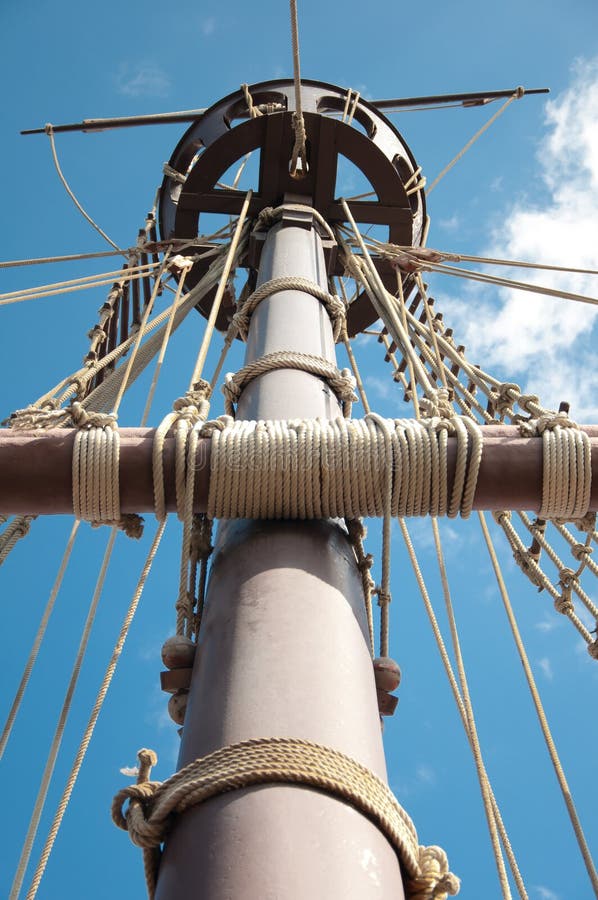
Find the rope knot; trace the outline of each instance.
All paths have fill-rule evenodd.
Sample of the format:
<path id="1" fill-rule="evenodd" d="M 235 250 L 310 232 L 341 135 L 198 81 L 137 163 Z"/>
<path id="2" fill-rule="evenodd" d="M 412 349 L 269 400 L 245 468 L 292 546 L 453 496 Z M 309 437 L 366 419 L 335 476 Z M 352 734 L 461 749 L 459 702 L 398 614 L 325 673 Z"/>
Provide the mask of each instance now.
<path id="1" fill-rule="evenodd" d="M 202 379 L 194 385 L 194 389 L 188 391 L 181 397 L 176 399 L 173 404 L 173 410 L 177 415 L 177 419 L 181 419 L 193 424 L 201 420 L 206 420 L 209 413 L 210 407 L 209 399 L 211 392 L 211 386 Z"/>
<path id="2" fill-rule="evenodd" d="M 223 415 L 214 420 L 206 421 L 201 430 L 201 437 L 212 437 L 215 431 L 221 432 L 228 428 L 232 427 L 234 424 L 234 418 L 229 415 Z"/>
<path id="3" fill-rule="evenodd" d="M 510 383 L 506 382 L 501 384 L 496 391 L 491 391 L 489 397 L 490 402 L 495 412 L 502 417 L 509 411 L 517 401 L 521 394 L 521 388 L 515 383 Z"/>
<path id="4" fill-rule="evenodd" d="M 556 610 L 563 615 L 568 615 L 574 613 L 574 608 L 571 596 L 573 587 L 577 580 L 576 573 L 568 567 L 563 567 L 559 573 L 559 583 L 562 589 L 561 595 L 555 599 L 554 604 Z"/>
<path id="5" fill-rule="evenodd" d="M 152 767 L 156 765 L 158 761 L 157 753 L 150 749 L 143 748 L 138 751 L 137 755 L 139 762 L 139 769 L 137 779 L 137 783 L 140 784 L 149 781 Z"/>
<path id="6" fill-rule="evenodd" d="M 247 83 L 243 83 L 241 86 L 245 101 L 247 105 L 250 117 L 253 118 L 261 116 L 262 114 L 261 110 L 255 105 Z"/>
<path id="7" fill-rule="evenodd" d="M 409 900 L 443 900 L 448 895 L 455 896 L 460 890 L 460 880 L 449 871 L 446 853 L 439 847 L 435 846 L 419 847 L 419 865 L 422 873 L 409 880 L 408 889 Z"/>
<path id="8" fill-rule="evenodd" d="M 385 590 L 380 587 L 376 587 L 374 592 L 378 598 L 378 604 L 381 608 L 389 605 L 392 599 L 390 591 Z"/>
<path id="9" fill-rule="evenodd" d="M 117 416 L 113 414 L 104 414 L 99 412 L 87 411 L 79 401 L 73 401 L 70 407 L 70 414 L 74 424 L 78 429 L 105 428 L 117 429 Z"/>
<path id="10" fill-rule="evenodd" d="M 442 388 L 437 390 L 431 391 L 425 397 L 420 400 L 420 409 L 424 417 L 429 418 L 449 419 L 455 416 L 455 412 L 449 399 L 449 393 L 447 389 Z"/>
<path id="11" fill-rule="evenodd" d="M 592 658 L 598 660 L 598 639 L 597 639 L 587 645 L 588 652 Z"/>
<path id="12" fill-rule="evenodd" d="M 190 550 L 197 555 L 198 559 L 208 559 L 214 549 L 211 542 L 212 532 L 212 520 L 204 516 L 195 516 L 193 520 L 190 542 Z"/>
<path id="13" fill-rule="evenodd" d="M 513 551 L 513 557 L 518 566 L 535 586 L 541 591 L 544 587 L 544 582 L 541 571 L 533 557 L 529 551 L 516 548 Z"/>
<path id="14" fill-rule="evenodd" d="M 537 395 L 529 394 L 520 394 L 517 401 L 519 408 L 531 416 L 535 416 L 540 414 L 541 410 L 539 403 L 539 398 Z"/>
<path id="15" fill-rule="evenodd" d="M 267 230 L 277 221 L 277 215 L 274 207 L 265 207 L 259 212 L 255 225 L 255 230 Z"/>
<path id="16" fill-rule="evenodd" d="M 583 561 L 586 562 L 593 551 L 593 548 L 587 544 L 577 543 L 572 546 L 571 551 L 574 558 L 579 562 Z"/>
<path id="17" fill-rule="evenodd" d="M 535 422 L 535 426 L 537 434 L 541 435 L 546 431 L 552 431 L 557 428 L 566 428 L 579 429 L 578 424 L 569 418 L 567 412 L 559 412 L 557 413 L 548 413 L 537 418 Z"/>

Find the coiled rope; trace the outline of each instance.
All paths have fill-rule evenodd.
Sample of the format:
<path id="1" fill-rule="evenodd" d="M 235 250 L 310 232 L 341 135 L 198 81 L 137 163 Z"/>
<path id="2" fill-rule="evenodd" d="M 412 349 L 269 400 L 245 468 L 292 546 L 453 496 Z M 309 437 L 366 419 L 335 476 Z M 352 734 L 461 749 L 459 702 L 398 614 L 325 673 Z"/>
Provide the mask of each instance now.
<path id="1" fill-rule="evenodd" d="M 311 786 L 349 802 L 378 826 L 396 849 L 407 876 L 407 896 L 416 900 L 437 900 L 458 893 L 460 881 L 449 871 L 446 855 L 440 848 L 419 846 L 415 827 L 386 784 L 367 768 L 339 751 L 304 740 L 289 738 L 263 738 L 246 741 L 219 749 L 193 762 L 162 783 L 145 780 L 120 790 L 112 803 L 112 817 L 115 824 L 128 832 L 133 842 L 143 848 L 149 896 L 153 898 L 159 862 L 159 847 L 167 836 L 175 816 L 196 805 L 220 794 L 258 784 L 302 784 Z M 153 751 L 141 750 L 139 754 L 141 779 L 147 779 L 157 759 Z M 128 800 L 128 808 L 124 811 L 123 806 Z"/>

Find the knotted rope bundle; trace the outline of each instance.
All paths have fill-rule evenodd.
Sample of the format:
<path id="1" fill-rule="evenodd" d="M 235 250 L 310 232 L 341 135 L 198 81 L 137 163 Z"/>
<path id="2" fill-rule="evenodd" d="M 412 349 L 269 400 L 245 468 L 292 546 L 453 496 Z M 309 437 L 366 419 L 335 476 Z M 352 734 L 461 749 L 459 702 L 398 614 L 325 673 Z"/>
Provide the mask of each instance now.
<path id="1" fill-rule="evenodd" d="M 459 880 L 449 872 L 446 856 L 438 847 L 419 847 L 415 827 L 386 784 L 367 768 L 339 751 L 304 740 L 289 738 L 265 738 L 246 741 L 220 749 L 191 763 L 162 784 L 145 780 L 119 791 L 112 804 L 112 819 L 117 826 L 128 831 L 133 842 L 144 849 L 149 892 L 152 897 L 157 872 L 151 873 L 152 862 L 156 863 L 156 851 L 165 839 L 175 816 L 196 805 L 222 793 L 258 784 L 305 784 L 349 802 L 378 826 L 395 848 L 407 877 L 408 897 L 414 900 L 440 900 L 459 891 Z M 140 750 L 140 778 L 147 779 L 156 755 Z M 126 812 L 122 808 L 128 800 Z"/>
<path id="2" fill-rule="evenodd" d="M 222 420 L 216 428 L 211 422 L 205 426 L 212 439 L 211 467 L 208 514 L 212 518 L 309 518 L 382 516 L 388 507 L 387 493 L 390 489 L 390 514 L 394 516 L 446 515 L 467 517 L 471 511 L 482 451 L 481 430 L 469 419 L 385 420 L 373 413 L 363 419 L 254 421 Z M 448 497 L 448 434 L 457 437 L 457 460 L 452 492 Z"/>

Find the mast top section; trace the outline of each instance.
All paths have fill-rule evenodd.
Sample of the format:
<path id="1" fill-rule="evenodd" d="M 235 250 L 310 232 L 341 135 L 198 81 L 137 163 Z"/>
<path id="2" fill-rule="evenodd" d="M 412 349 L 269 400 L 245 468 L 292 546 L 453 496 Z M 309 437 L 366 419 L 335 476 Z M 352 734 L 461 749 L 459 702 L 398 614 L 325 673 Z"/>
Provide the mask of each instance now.
<path id="1" fill-rule="evenodd" d="M 344 157 L 357 168 L 371 186 L 371 195 L 350 201 L 351 212 L 357 222 L 388 227 L 388 240 L 398 245 L 421 246 L 426 217 L 424 191 L 417 189 L 419 167 L 399 131 L 375 106 L 352 91 L 320 81 L 301 80 L 301 101 L 306 138 L 306 169 L 295 174 L 289 165 L 295 140 L 292 117 L 296 110 L 294 82 L 290 79 L 263 82 L 234 92 L 213 105 L 183 135 L 169 161 L 160 191 L 159 222 L 162 239 L 195 240 L 199 234 L 201 213 L 239 214 L 246 192 L 220 185 L 226 172 L 250 153 L 259 152 L 259 171 L 248 211 L 254 219 L 265 209 L 279 207 L 289 195 L 309 196 L 311 205 L 332 227 L 346 221 L 336 181 L 340 159 Z M 207 262 L 199 260 L 188 275 L 186 285 L 191 288 L 203 276 Z M 207 315 L 212 298 L 206 297 L 200 311 Z M 343 274 L 335 271 L 333 253 L 329 274 Z M 254 264 L 250 257 L 243 262 L 251 269 Z"/>

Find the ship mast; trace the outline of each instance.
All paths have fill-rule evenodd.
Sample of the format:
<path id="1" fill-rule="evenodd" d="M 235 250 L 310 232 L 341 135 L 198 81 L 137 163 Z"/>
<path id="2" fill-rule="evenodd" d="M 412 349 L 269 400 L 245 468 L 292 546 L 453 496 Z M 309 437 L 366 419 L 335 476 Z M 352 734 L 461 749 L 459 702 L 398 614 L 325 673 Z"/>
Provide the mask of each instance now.
<path id="1" fill-rule="evenodd" d="M 220 751 L 229 751 L 229 785 L 176 817 L 164 841 L 155 893 L 157 900 L 227 900 L 231 898 L 410 897 L 408 874 L 387 832 L 350 794 L 325 785 L 334 754 L 340 754 L 387 785 L 380 721 L 394 704 L 376 676 L 359 562 L 344 519 L 303 519 L 295 514 L 276 519 L 221 519 L 217 532 L 204 613 L 194 654 L 193 670 L 164 678 L 167 685 L 182 679 L 176 695 L 183 705 L 179 770 Z M 169 161 L 161 191 L 160 226 L 162 246 L 196 241 L 202 213 L 237 215 L 245 204 L 253 229 L 241 264 L 249 270 L 249 291 L 264 290 L 249 319 L 242 381 L 235 397 L 237 422 L 321 422 L 341 419 L 348 395 L 339 386 L 335 343 L 339 338 L 329 304 L 321 300 L 344 265 L 333 227 L 345 222 L 345 206 L 335 194 L 339 156 L 346 156 L 371 183 L 375 200 L 355 199 L 349 206 L 357 222 L 387 226 L 389 241 L 400 247 L 422 247 L 426 223 L 424 191 L 417 187 L 418 167 L 401 136 L 373 105 L 333 85 L 304 80 L 300 87 L 305 136 L 301 168 L 291 164 L 297 108 L 292 81 L 276 81 L 235 92 L 202 113 L 182 138 Z M 33 465 L 46 483 L 55 459 L 56 486 L 48 488 L 53 504 L 66 502 L 72 440 L 61 432 L 49 432 L 43 453 L 30 434 L 0 434 L 1 492 L 8 513 L 41 513 L 48 499 L 21 488 L 25 464 Z M 522 451 L 512 455 L 514 437 L 499 425 L 473 500 L 473 508 L 505 508 L 524 485 L 531 506 L 540 504 L 542 485 L 542 440 L 520 438 Z M 239 765 L 255 747 L 270 751 L 279 742 L 293 750 L 309 746 L 311 769 L 302 757 L 294 774 L 240 776 Z M 252 195 L 218 187 L 222 175 L 245 154 L 260 151 L 259 186 Z M 154 434 L 143 431 L 129 457 L 131 476 L 122 490 L 139 512 L 144 508 L 147 483 L 134 475 L 149 464 L 138 441 L 152 443 Z M 366 289 L 347 307 L 344 327 L 351 336 L 367 328 L 379 315 Z M 398 270 L 382 256 L 374 262 L 383 289 L 416 290 L 408 269 Z M 230 298 L 218 309 L 213 291 L 197 305 L 224 330 L 235 310 Z M 209 480 L 205 469 L 198 474 L 195 511 L 205 512 Z M 193 261 L 187 286 L 194 287 L 206 272 L 205 260 Z M 591 466 L 598 475 L 598 432 L 590 427 Z M 588 509 L 598 508 L 598 478 L 594 476 Z M 297 466 L 297 456 L 282 453 L 280 466 Z M 173 494 L 171 447 L 166 490 Z M 491 467 L 509 470 L 497 484 Z M 255 766 L 277 768 L 265 754 Z M 454 479 L 455 455 L 451 450 L 450 479 Z"/>

